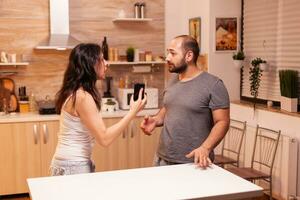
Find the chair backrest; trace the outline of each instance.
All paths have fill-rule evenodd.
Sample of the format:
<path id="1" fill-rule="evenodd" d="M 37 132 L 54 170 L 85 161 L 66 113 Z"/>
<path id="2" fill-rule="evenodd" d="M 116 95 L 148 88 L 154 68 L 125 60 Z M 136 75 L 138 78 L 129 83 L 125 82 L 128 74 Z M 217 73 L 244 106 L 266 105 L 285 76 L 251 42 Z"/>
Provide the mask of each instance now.
<path id="1" fill-rule="evenodd" d="M 243 122 L 241 121 L 231 119 L 230 122 L 230 126 L 228 132 L 227 132 L 222 145 L 222 155 L 228 154 L 226 155 L 228 156 L 236 160 L 237 160 L 237 165 L 239 161 L 239 157 L 243 139 L 245 134 L 246 128 L 246 121 Z"/>
<path id="2" fill-rule="evenodd" d="M 261 127 L 258 124 L 256 130 L 256 135 L 254 145 L 254 150 L 253 150 L 251 166 L 252 168 L 256 168 L 257 165 L 261 168 L 266 168 L 266 170 L 269 170 L 270 175 L 272 174 L 273 166 L 280 137 L 281 131 L 277 131 Z"/>

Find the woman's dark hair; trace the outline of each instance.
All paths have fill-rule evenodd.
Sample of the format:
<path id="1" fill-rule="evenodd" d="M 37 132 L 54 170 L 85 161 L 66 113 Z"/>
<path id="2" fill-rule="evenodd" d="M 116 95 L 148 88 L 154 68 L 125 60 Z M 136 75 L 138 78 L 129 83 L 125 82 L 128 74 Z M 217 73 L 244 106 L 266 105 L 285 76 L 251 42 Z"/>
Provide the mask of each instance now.
<path id="1" fill-rule="evenodd" d="M 75 106 L 76 98 L 76 92 L 81 86 L 84 91 L 89 93 L 93 98 L 99 111 L 100 110 L 101 96 L 95 85 L 98 78 L 95 68 L 101 61 L 101 48 L 98 44 L 88 43 L 83 43 L 77 45 L 71 52 L 69 58 L 69 62 L 66 70 L 64 74 L 63 84 L 61 88 L 56 95 L 56 111 L 58 114 L 60 113 L 64 103 L 68 97 L 72 94 L 73 106 Z"/>

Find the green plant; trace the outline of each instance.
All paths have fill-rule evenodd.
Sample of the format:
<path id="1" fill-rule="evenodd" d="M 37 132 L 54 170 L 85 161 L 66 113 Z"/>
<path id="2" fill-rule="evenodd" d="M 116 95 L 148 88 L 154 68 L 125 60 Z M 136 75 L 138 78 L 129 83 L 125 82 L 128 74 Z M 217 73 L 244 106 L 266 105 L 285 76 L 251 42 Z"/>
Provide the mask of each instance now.
<path id="1" fill-rule="evenodd" d="M 290 98 L 298 98 L 298 71 L 294 70 L 280 70 L 279 73 L 280 84 L 280 88 L 281 96 L 287 97 Z"/>
<path id="2" fill-rule="evenodd" d="M 250 87 L 250 92 L 254 99 L 254 109 L 255 111 L 256 102 L 258 94 L 260 83 L 263 69 L 262 71 L 259 67 L 260 62 L 261 63 L 264 63 L 262 59 L 260 58 L 256 58 L 251 61 L 252 68 L 251 66 L 249 71 L 250 77 L 249 75 Z"/>
<path id="3" fill-rule="evenodd" d="M 267 62 L 259 57 L 256 58 L 251 61 L 251 65 L 254 66 L 259 66 L 259 64 L 263 63 L 267 63 Z"/>
<path id="4" fill-rule="evenodd" d="M 134 60 L 134 51 L 135 51 L 133 47 L 128 47 L 126 51 L 127 61 L 129 62 L 133 62 Z"/>
<path id="5" fill-rule="evenodd" d="M 239 51 L 235 53 L 234 53 L 232 58 L 235 60 L 244 60 L 245 59 L 245 55 L 243 51 Z"/>

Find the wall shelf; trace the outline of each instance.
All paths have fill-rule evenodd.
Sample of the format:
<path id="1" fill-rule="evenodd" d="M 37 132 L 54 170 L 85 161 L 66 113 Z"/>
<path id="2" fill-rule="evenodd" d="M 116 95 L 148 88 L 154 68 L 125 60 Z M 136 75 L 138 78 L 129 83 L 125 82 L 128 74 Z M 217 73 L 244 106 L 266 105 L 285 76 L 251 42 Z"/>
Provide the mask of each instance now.
<path id="1" fill-rule="evenodd" d="M 113 22 L 148 22 L 154 20 L 151 18 L 117 18 L 113 19 Z"/>
<path id="2" fill-rule="evenodd" d="M 13 71 L 0 71 L 0 77 L 7 76 L 9 76 L 17 74 L 17 72 Z"/>
<path id="3" fill-rule="evenodd" d="M 14 67 L 19 66 L 25 66 L 30 64 L 27 62 L 17 62 L 15 63 L 0 63 L 0 66 L 16 66 Z"/>

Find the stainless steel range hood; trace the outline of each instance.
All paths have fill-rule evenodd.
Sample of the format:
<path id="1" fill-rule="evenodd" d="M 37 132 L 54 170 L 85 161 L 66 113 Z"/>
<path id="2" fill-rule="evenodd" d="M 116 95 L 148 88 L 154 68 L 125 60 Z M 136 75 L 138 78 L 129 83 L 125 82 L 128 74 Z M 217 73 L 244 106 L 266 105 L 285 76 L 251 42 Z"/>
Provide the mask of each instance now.
<path id="1" fill-rule="evenodd" d="M 50 36 L 39 44 L 39 45 L 34 48 L 37 49 L 45 49 L 62 50 L 71 49 L 75 46 L 80 43 L 79 41 L 70 35 L 69 30 L 69 0 L 49 0 L 50 10 Z"/>

